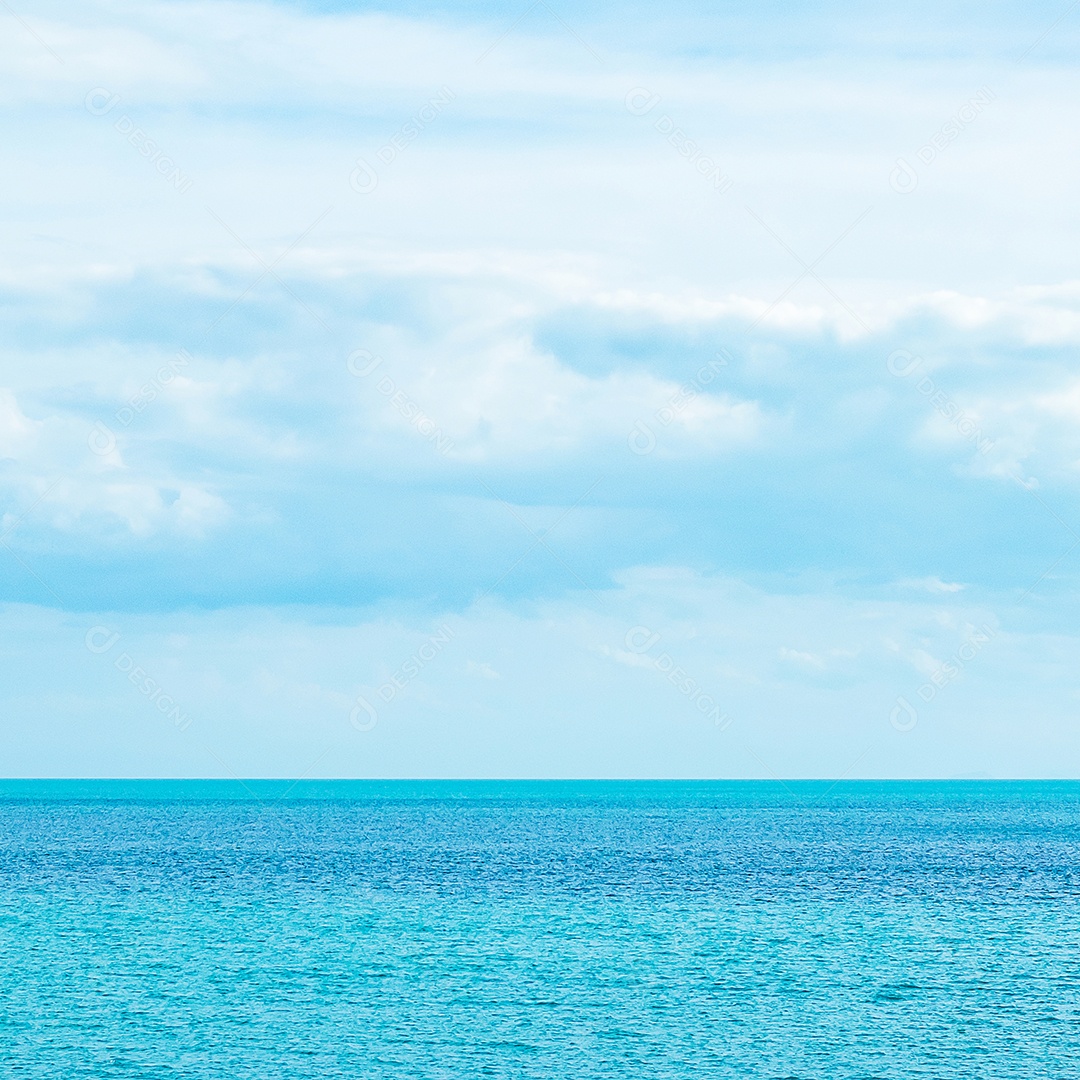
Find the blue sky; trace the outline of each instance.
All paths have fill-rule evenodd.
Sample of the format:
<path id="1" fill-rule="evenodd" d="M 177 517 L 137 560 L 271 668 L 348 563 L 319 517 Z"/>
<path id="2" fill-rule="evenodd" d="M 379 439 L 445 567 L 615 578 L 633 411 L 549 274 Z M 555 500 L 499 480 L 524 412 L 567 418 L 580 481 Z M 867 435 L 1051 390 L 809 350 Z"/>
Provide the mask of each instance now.
<path id="1" fill-rule="evenodd" d="M 4 244 L 0 253 L 1 774 L 13 776 L 1076 776 L 1079 768 L 1076 589 L 1080 555 L 1080 296 L 1075 119 L 1080 14 L 1063 5 L 739 5 L 593 6 L 46 3 L 3 15 Z"/>

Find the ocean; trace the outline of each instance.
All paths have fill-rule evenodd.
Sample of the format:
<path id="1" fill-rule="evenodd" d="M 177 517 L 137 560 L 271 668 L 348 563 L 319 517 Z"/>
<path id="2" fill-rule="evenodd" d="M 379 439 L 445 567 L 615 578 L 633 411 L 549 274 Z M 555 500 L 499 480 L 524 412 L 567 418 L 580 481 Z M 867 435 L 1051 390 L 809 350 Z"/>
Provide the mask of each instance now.
<path id="1" fill-rule="evenodd" d="M 1080 1075 L 1080 782 L 434 782 L 0 781 L 0 1076 L 44 1078 L 288 1078 L 739 1078 L 1070 1077 Z"/>

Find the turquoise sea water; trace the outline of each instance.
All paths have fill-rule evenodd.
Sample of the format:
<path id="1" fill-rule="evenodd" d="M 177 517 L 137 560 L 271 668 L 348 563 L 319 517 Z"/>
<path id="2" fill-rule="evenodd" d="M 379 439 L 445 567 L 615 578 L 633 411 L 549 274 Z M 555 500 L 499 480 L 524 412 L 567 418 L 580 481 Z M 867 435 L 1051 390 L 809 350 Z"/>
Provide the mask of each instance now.
<path id="1" fill-rule="evenodd" d="M 745 783 L 37 782 L 0 783 L 0 1077 L 311 1078 L 1067 1077 L 1080 1075 L 1080 783 Z"/>

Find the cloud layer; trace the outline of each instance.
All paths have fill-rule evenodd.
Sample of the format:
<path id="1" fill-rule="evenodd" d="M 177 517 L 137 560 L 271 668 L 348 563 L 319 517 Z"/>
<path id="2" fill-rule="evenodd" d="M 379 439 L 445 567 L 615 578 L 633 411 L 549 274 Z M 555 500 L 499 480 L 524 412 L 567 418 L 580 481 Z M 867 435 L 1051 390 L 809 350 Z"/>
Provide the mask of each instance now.
<path id="1" fill-rule="evenodd" d="M 1080 454 L 1080 283 L 1077 279 L 1072 46 L 1078 31 L 1050 7 L 878 15 L 810 7 L 795 25 L 773 13 L 675 6 L 659 31 L 645 10 L 531 8 L 519 23 L 483 6 L 343 11 L 315 5 L 49 4 L 11 23 L 0 49 L 9 173 L 0 264 L 0 524 L 6 651 L 6 773 L 418 775 L 919 775 L 1075 772 L 1073 635 Z M 418 669 L 379 706 L 378 694 L 406 663 Z M 177 700 L 200 722 L 180 731 L 168 718 Z M 358 699 L 375 706 L 378 723 L 357 722 Z M 415 657 L 450 626 L 430 665 Z"/>

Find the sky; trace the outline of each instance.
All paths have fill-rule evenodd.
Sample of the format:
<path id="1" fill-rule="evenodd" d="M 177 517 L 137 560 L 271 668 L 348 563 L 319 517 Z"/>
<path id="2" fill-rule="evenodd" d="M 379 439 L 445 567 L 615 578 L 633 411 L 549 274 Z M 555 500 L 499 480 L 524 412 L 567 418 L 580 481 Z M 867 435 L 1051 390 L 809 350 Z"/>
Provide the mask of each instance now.
<path id="1" fill-rule="evenodd" d="M 1080 10 L 1061 3 L 741 4 L 644 4 L 44 2 L 0 8 L 0 215 L 0 776 L 319 777 L 1063 777 L 1080 775 L 1080 299 L 1077 113 Z"/>

